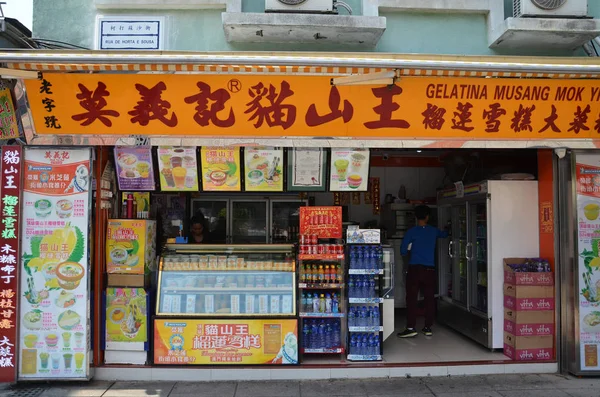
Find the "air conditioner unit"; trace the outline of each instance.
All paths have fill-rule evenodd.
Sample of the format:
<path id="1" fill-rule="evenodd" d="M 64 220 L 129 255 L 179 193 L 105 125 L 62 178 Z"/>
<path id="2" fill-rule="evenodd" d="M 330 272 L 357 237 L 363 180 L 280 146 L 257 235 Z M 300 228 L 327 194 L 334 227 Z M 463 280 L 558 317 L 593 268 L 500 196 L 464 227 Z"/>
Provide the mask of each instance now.
<path id="1" fill-rule="evenodd" d="M 337 11 L 334 7 L 334 0 L 265 0 L 265 12 L 294 13 L 334 13 Z"/>
<path id="2" fill-rule="evenodd" d="M 574 18 L 583 17 L 587 17 L 588 0 L 513 0 L 513 13 L 514 17 L 537 17 L 554 18 L 559 17 L 566 18 L 570 17 Z"/>

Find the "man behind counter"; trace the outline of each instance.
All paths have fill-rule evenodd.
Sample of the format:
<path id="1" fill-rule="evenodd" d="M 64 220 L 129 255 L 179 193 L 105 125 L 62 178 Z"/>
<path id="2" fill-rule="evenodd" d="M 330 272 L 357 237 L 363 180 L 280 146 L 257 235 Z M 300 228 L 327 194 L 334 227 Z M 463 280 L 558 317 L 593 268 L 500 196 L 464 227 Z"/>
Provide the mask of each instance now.
<path id="1" fill-rule="evenodd" d="M 415 215 L 417 219 L 417 225 L 408 230 L 403 240 L 400 251 L 403 257 L 409 254 L 408 248 L 412 243 L 406 282 L 407 324 L 407 328 L 402 332 L 396 335 L 401 338 L 411 338 L 416 336 L 416 323 L 419 288 L 422 286 L 425 303 L 425 326 L 422 330 L 424 335 L 431 336 L 435 312 L 435 288 L 436 284 L 435 257 L 436 239 L 448 237 L 448 232 L 440 230 L 428 224 L 431 211 L 428 206 L 422 205 L 415 208 Z"/>

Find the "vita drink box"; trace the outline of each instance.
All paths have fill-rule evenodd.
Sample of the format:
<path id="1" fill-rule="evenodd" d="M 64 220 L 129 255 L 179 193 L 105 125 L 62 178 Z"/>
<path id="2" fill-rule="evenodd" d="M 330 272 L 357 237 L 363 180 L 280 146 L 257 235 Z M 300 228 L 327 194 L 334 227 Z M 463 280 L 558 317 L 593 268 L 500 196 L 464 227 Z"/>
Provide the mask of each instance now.
<path id="1" fill-rule="evenodd" d="M 554 336 L 516 336 L 508 332 L 504 332 L 504 354 L 508 357 L 516 361 L 543 361 L 552 360 L 554 356 Z"/>
<path id="2" fill-rule="evenodd" d="M 547 261 L 542 259 L 510 258 L 505 258 L 504 263 L 505 268 L 504 275 L 504 304 L 505 308 L 517 311 L 553 311 L 555 307 L 554 282 L 554 276 Z"/>
<path id="3" fill-rule="evenodd" d="M 554 335 L 555 326 L 554 323 L 554 312 L 550 310 L 542 311 L 517 311 L 512 309 L 504 308 L 504 331 L 505 331 L 515 336 L 545 336 Z"/>

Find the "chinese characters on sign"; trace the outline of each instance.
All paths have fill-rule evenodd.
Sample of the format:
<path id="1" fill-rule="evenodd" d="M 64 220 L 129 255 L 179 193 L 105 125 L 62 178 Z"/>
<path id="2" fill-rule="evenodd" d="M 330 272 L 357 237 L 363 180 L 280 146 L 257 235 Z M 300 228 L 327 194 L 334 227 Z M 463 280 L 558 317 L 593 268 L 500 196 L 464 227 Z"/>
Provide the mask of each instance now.
<path id="1" fill-rule="evenodd" d="M 164 46 L 163 42 L 164 34 L 164 17 L 141 17 L 137 16 L 117 17 L 112 16 L 98 18 L 98 41 L 97 45 L 99 50 L 162 50 Z"/>
<path id="2" fill-rule="evenodd" d="M 26 80 L 37 132 L 41 134 L 55 134 L 62 129 L 88 135 L 118 134 L 125 129 L 132 134 L 153 135 L 189 134 L 203 136 L 282 136 L 363 137 L 425 137 L 438 138 L 547 139 L 594 138 L 600 135 L 600 88 L 585 80 L 481 79 L 439 77 L 424 78 L 406 77 L 391 87 L 332 87 L 328 78 L 315 76 L 268 76 L 244 75 L 234 79 L 224 75 L 128 75 L 57 74 L 40 81 Z M 140 27 L 133 22 L 131 26 L 110 25 L 111 30 L 136 30 Z"/>
<path id="3" fill-rule="evenodd" d="M 300 207 L 300 234 L 305 235 L 316 234 L 320 238 L 342 238 L 342 210 L 340 206 L 332 206 L 330 207 Z"/>
<path id="4" fill-rule="evenodd" d="M 19 241 L 20 196 L 22 163 L 22 148 L 18 146 L 4 146 L 2 150 L 0 171 L 1 175 L 0 196 L 0 211 L 2 220 L 0 226 L 0 382 L 14 382 L 16 377 L 16 360 L 17 318 L 18 282 L 17 278 L 18 270 L 18 260 L 20 256 Z"/>
<path id="5" fill-rule="evenodd" d="M 23 190 L 23 221 L 20 235 L 23 254 L 20 261 L 21 273 L 19 301 L 20 308 L 19 379 L 86 379 L 88 375 L 87 341 L 88 295 L 88 242 L 91 166 L 91 149 L 55 148 L 26 148 L 24 153 Z"/>
<path id="6" fill-rule="evenodd" d="M 5 89 L 0 89 L 0 127 L 1 135 L 0 139 L 4 139 L 19 138 L 19 131 L 12 99 L 10 90 L 7 88 L 3 88 Z"/>
<path id="7" fill-rule="evenodd" d="M 154 335 L 154 363 L 167 365 L 238 364 L 298 364 L 298 348 L 297 319 L 259 320 L 185 320 L 155 320 Z"/>
<path id="8" fill-rule="evenodd" d="M 240 149 L 231 147 L 201 147 L 202 191 L 240 191 L 241 187 L 240 168 L 241 170 L 240 157 Z"/>
<path id="9" fill-rule="evenodd" d="M 576 164 L 577 224 L 578 238 L 577 242 L 578 252 L 578 265 L 577 269 L 579 290 L 579 315 L 576 320 L 579 324 L 580 359 L 580 366 L 582 371 L 598 371 L 600 367 L 598 363 L 598 347 L 600 343 L 600 325 L 596 319 L 600 313 L 599 309 L 600 301 L 600 156 L 596 154 L 576 154 Z"/>

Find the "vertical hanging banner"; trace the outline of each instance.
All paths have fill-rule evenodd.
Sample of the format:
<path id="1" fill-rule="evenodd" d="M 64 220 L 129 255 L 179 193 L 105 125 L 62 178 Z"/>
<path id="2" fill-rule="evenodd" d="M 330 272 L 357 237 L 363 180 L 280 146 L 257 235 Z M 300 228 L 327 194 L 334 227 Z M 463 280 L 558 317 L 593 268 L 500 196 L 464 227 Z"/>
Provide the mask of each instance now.
<path id="1" fill-rule="evenodd" d="M 0 383 L 16 382 L 16 361 L 17 329 L 18 274 L 17 267 L 20 254 L 19 247 L 20 201 L 22 162 L 22 148 L 18 146 L 4 146 L 2 149 L 0 199 L 0 212 L 3 220 L 0 226 Z"/>
<path id="2" fill-rule="evenodd" d="M 89 253 L 88 246 L 91 180 L 91 149 L 55 148 L 32 149 L 24 151 L 23 194 L 23 224 L 21 232 L 22 250 L 20 310 L 19 378 L 40 380 L 73 379 L 89 379 L 88 341 L 89 325 Z"/>
<path id="3" fill-rule="evenodd" d="M 8 88 L 0 89 L 0 132 L 1 134 L 0 139 L 13 139 L 19 137 L 19 131 L 16 118 L 15 111 L 10 90 Z"/>

